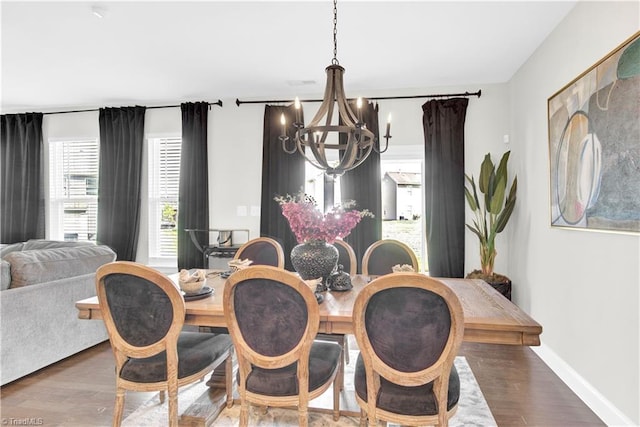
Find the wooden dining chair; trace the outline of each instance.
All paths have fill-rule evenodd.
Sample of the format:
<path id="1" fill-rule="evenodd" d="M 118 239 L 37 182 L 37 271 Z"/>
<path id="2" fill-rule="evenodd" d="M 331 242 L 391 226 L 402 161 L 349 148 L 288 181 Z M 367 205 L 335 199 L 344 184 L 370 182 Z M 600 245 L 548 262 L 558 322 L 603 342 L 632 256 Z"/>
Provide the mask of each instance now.
<path id="1" fill-rule="evenodd" d="M 338 239 L 334 241 L 333 245 L 338 249 L 339 256 L 338 260 L 338 264 L 341 264 L 343 266 L 343 270 L 351 276 L 355 276 L 357 273 L 357 266 L 358 268 L 357 258 L 355 252 L 349 243 L 343 240 Z"/>
<path id="2" fill-rule="evenodd" d="M 250 240 L 242 245 L 235 254 L 234 259 L 249 259 L 252 261 L 252 265 L 268 265 L 280 268 L 284 268 L 285 258 L 282 246 L 274 239 L 267 237 L 259 237 Z"/>
<path id="3" fill-rule="evenodd" d="M 160 391 L 160 399 L 164 402 L 164 392 L 168 391 L 169 401 L 168 426 L 178 426 L 178 388 L 201 379 L 225 362 L 227 406 L 232 406 L 232 361 L 233 347 L 231 338 L 227 335 L 216 335 L 207 333 L 182 331 L 185 318 L 185 303 L 179 289 L 167 276 L 147 266 L 127 261 L 119 261 L 103 265 L 96 272 L 96 284 L 98 300 L 116 362 L 116 399 L 112 425 L 117 426 L 121 424 L 126 391 Z"/>
<path id="4" fill-rule="evenodd" d="M 370 427 L 377 426 L 378 419 L 403 425 L 430 425 L 447 426 L 449 418 L 455 414 L 460 393 L 460 383 L 454 360 L 462 341 L 464 329 L 464 318 L 461 304 L 454 292 L 442 282 L 418 273 L 401 272 L 377 278 L 363 288 L 355 300 L 353 312 L 353 323 L 360 354 L 356 363 L 354 378 L 357 402 L 361 408 L 361 426 L 366 416 Z"/>
<path id="5" fill-rule="evenodd" d="M 340 378 L 343 367 L 340 346 L 332 342 L 314 341 L 319 327 L 319 310 L 314 291 L 296 275 L 285 270 L 269 266 L 250 266 L 231 275 L 225 284 L 224 295 L 225 319 L 236 350 L 239 371 L 238 386 L 241 404 L 240 426 L 248 426 L 249 403 L 254 405 L 298 408 L 300 426 L 308 426 L 308 402 L 322 394 L 333 384 L 333 412 L 335 421 L 339 419 Z"/>
<path id="6" fill-rule="evenodd" d="M 417 258 L 413 250 L 407 245 L 400 241 L 392 239 L 382 239 L 371 244 L 364 253 L 362 261 L 362 274 L 367 275 L 378 276 L 388 274 L 393 272 L 392 267 L 396 265 L 409 265 L 417 272 L 419 268 Z"/>

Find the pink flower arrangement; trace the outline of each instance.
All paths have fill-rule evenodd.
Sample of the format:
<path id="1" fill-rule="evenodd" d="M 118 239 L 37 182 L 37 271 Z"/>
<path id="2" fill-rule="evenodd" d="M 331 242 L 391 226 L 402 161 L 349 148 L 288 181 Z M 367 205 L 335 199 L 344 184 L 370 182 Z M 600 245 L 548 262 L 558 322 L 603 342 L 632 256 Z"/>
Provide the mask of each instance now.
<path id="1" fill-rule="evenodd" d="M 355 205 L 355 201 L 351 201 L 335 206 L 328 212 L 324 214 L 318 209 L 314 199 L 307 195 L 300 193 L 297 197 L 287 196 L 279 196 L 274 199 L 281 205 L 282 211 L 299 243 L 303 243 L 314 240 L 332 243 L 337 239 L 346 237 L 364 216 L 374 217 L 372 213 L 366 210 L 349 209 Z"/>

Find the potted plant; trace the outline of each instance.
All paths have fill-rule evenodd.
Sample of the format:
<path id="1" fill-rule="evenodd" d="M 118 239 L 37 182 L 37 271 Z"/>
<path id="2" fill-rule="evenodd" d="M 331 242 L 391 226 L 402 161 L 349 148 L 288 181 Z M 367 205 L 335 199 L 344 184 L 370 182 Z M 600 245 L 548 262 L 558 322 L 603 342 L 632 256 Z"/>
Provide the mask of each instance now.
<path id="1" fill-rule="evenodd" d="M 468 278 L 480 278 L 493 286 L 509 299 L 511 292 L 511 282 L 507 277 L 494 272 L 494 263 L 497 252 L 495 246 L 495 239 L 498 233 L 503 231 L 513 211 L 516 202 L 517 176 L 513 180 L 508 193 L 506 193 L 508 185 L 507 163 L 510 155 L 510 150 L 503 154 L 497 169 L 492 161 L 490 154 L 486 154 L 482 163 L 477 187 L 472 174 L 471 178 L 465 174 L 469 186 L 465 186 L 465 194 L 467 202 L 474 214 L 473 224 L 465 224 L 479 239 L 481 270 L 475 270 L 467 275 Z M 482 198 L 478 196 L 478 191 L 482 194 Z"/>

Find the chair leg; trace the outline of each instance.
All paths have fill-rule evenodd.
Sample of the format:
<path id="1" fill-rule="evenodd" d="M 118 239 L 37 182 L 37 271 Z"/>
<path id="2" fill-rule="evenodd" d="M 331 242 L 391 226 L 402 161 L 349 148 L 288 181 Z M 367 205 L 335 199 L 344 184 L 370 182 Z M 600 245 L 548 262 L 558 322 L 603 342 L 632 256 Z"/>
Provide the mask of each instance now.
<path id="1" fill-rule="evenodd" d="M 302 427 L 308 427 L 308 410 L 307 406 L 302 406 L 300 407 L 299 408 L 299 426 Z"/>
<path id="2" fill-rule="evenodd" d="M 366 427 L 367 418 L 366 413 L 362 408 L 360 411 L 360 421 L 359 426 L 362 427 Z"/>
<path id="3" fill-rule="evenodd" d="M 248 412 L 249 410 L 248 405 L 249 407 L 248 402 L 244 399 L 242 399 L 241 404 L 240 419 L 239 426 L 242 427 L 247 427 L 248 425 Z"/>
<path id="4" fill-rule="evenodd" d="M 227 397 L 226 404 L 227 408 L 231 408 L 233 405 L 233 392 L 234 394 L 233 386 L 234 382 L 233 375 L 233 349 L 231 349 L 228 357 L 225 362 L 225 380 L 226 384 L 225 385 Z"/>
<path id="5" fill-rule="evenodd" d="M 346 335 L 344 335 L 344 343 L 343 350 L 345 353 L 345 358 L 346 364 L 349 364 L 350 362 L 349 353 L 348 340 L 348 336 Z"/>
<path id="6" fill-rule="evenodd" d="M 177 381 L 173 385 L 170 381 L 168 388 L 168 396 L 169 400 L 168 404 L 169 408 L 169 427 L 178 427 L 178 400 Z"/>
<path id="7" fill-rule="evenodd" d="M 118 387 L 116 391 L 116 398 L 112 425 L 114 427 L 118 427 L 121 425 L 124 406 L 125 390 Z"/>
<path id="8" fill-rule="evenodd" d="M 344 366 L 343 368 L 344 361 L 341 356 L 338 366 L 338 371 L 334 380 L 333 387 L 333 415 L 334 421 L 338 421 L 340 417 L 340 394 L 343 389 L 344 377 Z"/>

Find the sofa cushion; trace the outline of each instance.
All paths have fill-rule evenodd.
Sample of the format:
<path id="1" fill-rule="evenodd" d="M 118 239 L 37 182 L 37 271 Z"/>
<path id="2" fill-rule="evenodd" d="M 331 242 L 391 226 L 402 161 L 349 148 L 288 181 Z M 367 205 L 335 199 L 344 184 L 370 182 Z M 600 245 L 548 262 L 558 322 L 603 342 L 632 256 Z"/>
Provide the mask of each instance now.
<path id="1" fill-rule="evenodd" d="M 14 252 L 7 255 L 4 259 L 11 264 L 11 281 L 10 288 L 16 288 L 90 273 L 94 273 L 102 265 L 115 260 L 116 255 L 108 246 L 82 245 L 84 246 Z"/>
<path id="2" fill-rule="evenodd" d="M 23 241 L 18 243 L 8 244 L 0 244 L 0 258 L 2 258 L 12 252 L 19 251 L 21 251 L 24 245 Z"/>
<path id="3" fill-rule="evenodd" d="M 85 246 L 95 246 L 95 243 L 88 241 L 65 241 L 55 240 L 35 239 L 31 239 L 23 244 L 22 251 L 33 250 L 37 250 L 59 248 L 63 248 Z"/>
<path id="4" fill-rule="evenodd" d="M 10 264 L 4 260 L 0 260 L 0 291 L 8 289 L 10 285 L 11 279 L 10 268 Z"/>

